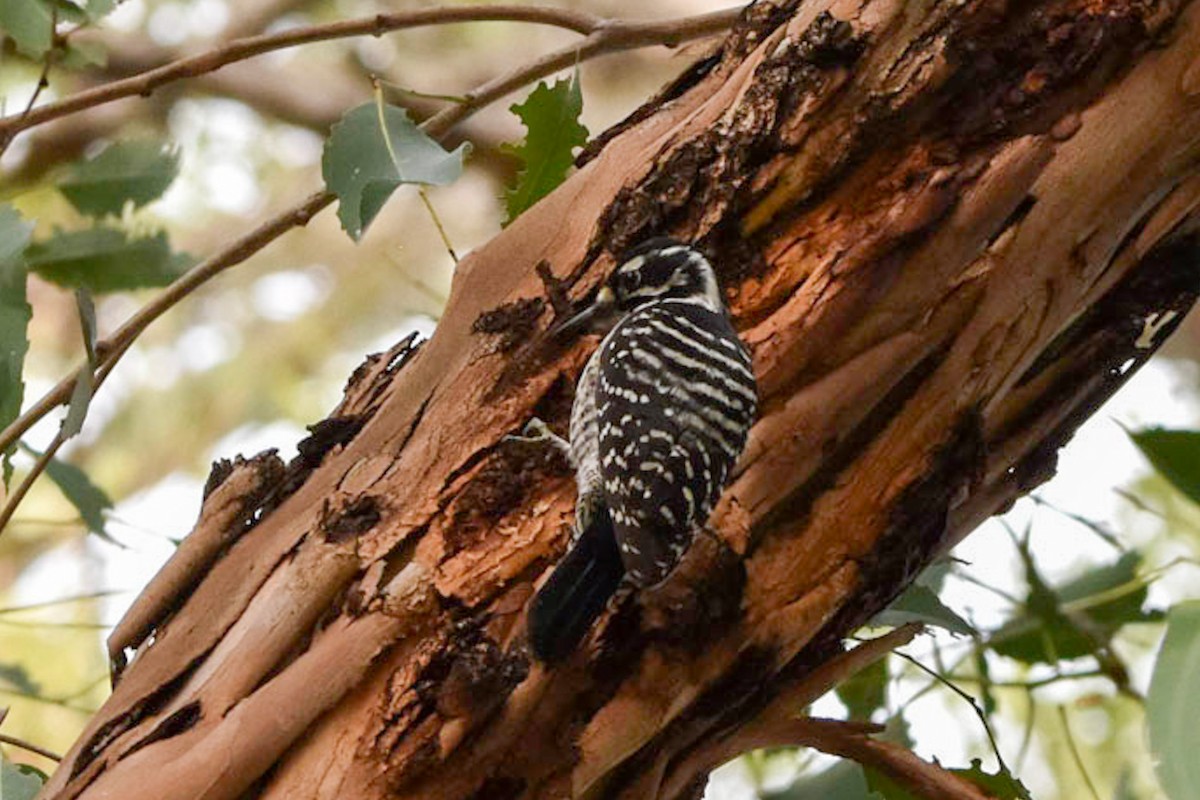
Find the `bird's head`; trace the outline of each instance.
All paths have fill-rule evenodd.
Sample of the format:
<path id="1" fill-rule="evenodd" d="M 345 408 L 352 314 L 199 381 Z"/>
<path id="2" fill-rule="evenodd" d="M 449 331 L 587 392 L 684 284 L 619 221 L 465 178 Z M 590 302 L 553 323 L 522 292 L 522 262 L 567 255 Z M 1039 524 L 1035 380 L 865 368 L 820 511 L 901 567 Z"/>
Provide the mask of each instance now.
<path id="1" fill-rule="evenodd" d="M 589 307 L 567 320 L 554 330 L 559 333 L 607 327 L 619 320 L 623 315 L 646 304 L 664 300 L 686 300 L 706 305 L 714 311 L 721 311 L 723 303 L 718 283 L 712 266 L 702 253 L 687 244 L 665 237 L 649 239 L 629 251 L 599 291 Z"/>

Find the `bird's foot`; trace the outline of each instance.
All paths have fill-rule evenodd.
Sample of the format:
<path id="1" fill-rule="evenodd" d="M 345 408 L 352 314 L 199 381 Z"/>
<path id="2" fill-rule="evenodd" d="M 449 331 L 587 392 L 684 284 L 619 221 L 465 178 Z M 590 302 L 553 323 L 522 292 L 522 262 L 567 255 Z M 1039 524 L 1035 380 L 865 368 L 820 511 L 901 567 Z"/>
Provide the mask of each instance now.
<path id="1" fill-rule="evenodd" d="M 552 447 L 560 452 L 569 459 L 570 455 L 570 443 L 556 434 L 539 418 L 534 417 L 528 421 L 519 435 L 511 434 L 504 437 L 502 441 L 509 443 L 532 444 Z"/>

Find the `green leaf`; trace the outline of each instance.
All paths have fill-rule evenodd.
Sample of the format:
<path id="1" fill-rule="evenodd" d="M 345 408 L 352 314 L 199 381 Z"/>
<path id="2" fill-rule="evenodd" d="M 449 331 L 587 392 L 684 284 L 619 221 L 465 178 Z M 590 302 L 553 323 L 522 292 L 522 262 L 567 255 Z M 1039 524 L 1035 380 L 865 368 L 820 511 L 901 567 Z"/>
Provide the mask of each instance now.
<path id="1" fill-rule="evenodd" d="M 183 273 L 191 263 L 190 257 L 171 252 L 165 232 L 142 238 L 131 238 L 117 228 L 99 226 L 90 229 L 72 232 L 57 231 L 52 238 L 32 244 L 27 251 L 27 262 L 30 270 L 51 281 L 71 288 L 84 287 L 97 294 L 108 292 L 166 285 Z"/>
<path id="2" fill-rule="evenodd" d="M 997 800 L 1031 800 L 1028 789 L 1003 766 L 994 775 L 982 770 L 980 759 L 972 759 L 970 768 L 951 769 L 950 772 L 963 777 L 982 789 Z"/>
<path id="3" fill-rule="evenodd" d="M 1171 430 L 1160 428 L 1152 428 L 1129 433 L 1130 437 L 1159 473 L 1171 484 L 1194 502 L 1200 504 L 1200 432 L 1185 430 Z"/>
<path id="4" fill-rule="evenodd" d="M 1003 767 L 994 775 L 982 770 L 980 759 L 973 759 L 969 768 L 946 769 L 946 771 L 963 778 L 981 788 L 996 800 L 1031 800 L 1029 793 L 1022 783 Z M 869 768 L 863 769 L 868 787 L 884 800 L 921 800 L 921 797 L 903 787 L 879 771 Z"/>
<path id="5" fill-rule="evenodd" d="M 66 498 L 77 510 L 89 530 L 111 541 L 105 529 L 105 522 L 103 511 L 112 507 L 113 503 L 104 491 L 94 484 L 82 470 L 75 466 L 56 459 L 51 459 L 45 472 L 57 486 Z"/>
<path id="6" fill-rule="evenodd" d="M 1150 745 L 1155 760 L 1158 777 L 1164 791 L 1173 800 L 1192 800 L 1200 783 L 1200 761 L 1196 757 L 1196 724 L 1200 717 L 1200 600 L 1177 604 L 1168 612 L 1166 633 L 1156 661 L 1146 702 L 1146 711 Z"/>
<path id="7" fill-rule="evenodd" d="M 0 800 L 33 800 L 47 780 L 47 776 L 39 770 L 29 765 L 15 764 L 0 755 Z"/>
<path id="8" fill-rule="evenodd" d="M 42 0 L 0 0 L 0 30 L 12 39 L 20 53 L 38 60 L 50 50 L 53 40 L 53 15 L 50 5 Z"/>
<path id="9" fill-rule="evenodd" d="M 96 362 L 95 346 L 97 338 L 97 324 L 94 300 L 90 292 L 85 288 L 78 288 L 75 293 L 85 351 L 89 364 L 95 368 Z"/>
<path id="10" fill-rule="evenodd" d="M 843 761 L 814 775 L 803 775 L 786 788 L 773 790 L 760 790 L 759 797 L 763 800 L 853 800 L 878 800 L 879 796 L 869 790 L 862 770 L 855 762 Z"/>
<path id="11" fill-rule="evenodd" d="M 9 687 L 23 693 L 31 695 L 37 695 L 41 692 L 41 688 L 28 674 L 23 666 L 15 664 L 0 663 L 0 682 Z"/>
<path id="12" fill-rule="evenodd" d="M 541 81 L 524 103 L 512 105 L 509 109 L 520 118 L 527 131 L 524 142 L 517 146 L 507 146 L 503 148 L 521 160 L 523 167 L 517 178 L 516 185 L 506 191 L 507 224 L 563 182 L 573 163 L 575 150 L 586 143 L 589 132 L 578 120 L 582 111 L 582 97 L 577 72 L 571 79 L 560 79 L 552 87 Z"/>
<path id="13" fill-rule="evenodd" d="M 160 197 L 178 175 L 180 160 L 178 151 L 169 145 L 152 140 L 131 140 L 110 145 L 92 158 L 75 162 L 57 185 L 59 190 L 79 212 L 97 218 L 107 215 L 120 215 L 127 203 L 140 207 Z"/>
<path id="14" fill-rule="evenodd" d="M 84 365 L 78 372 L 68 407 L 68 411 L 61 424 L 61 434 L 64 441 L 77 435 L 81 430 L 87 414 L 94 391 L 93 374 L 91 365 Z"/>
<path id="15" fill-rule="evenodd" d="M 68 40 L 64 54 L 56 63 L 74 71 L 94 66 L 105 67 L 108 62 L 108 50 L 102 42 L 94 41 L 72 41 Z"/>
<path id="16" fill-rule="evenodd" d="M 88 16 L 94 21 L 99 19 L 111 12 L 117 4 L 118 0 L 87 0 L 85 6 Z"/>
<path id="17" fill-rule="evenodd" d="M 872 793 L 872 798 L 877 797 L 883 800 L 923 800 L 919 796 L 914 794 L 885 774 L 873 768 L 864 767 L 863 771 L 867 785 Z"/>
<path id="18" fill-rule="evenodd" d="M 989 639 L 989 646 L 996 652 L 1027 664 L 1041 663 L 1056 664 L 1060 661 L 1089 655 L 1105 645 L 1115 632 L 1125 624 L 1153 621 L 1156 613 L 1141 610 L 1149 589 L 1136 578 L 1141 556 L 1132 551 L 1124 554 L 1114 563 L 1093 569 L 1055 589 L 1048 586 L 1037 572 L 1032 560 L 1026 559 L 1026 573 L 1031 589 L 1023 611 L 998 629 Z"/>
<path id="19" fill-rule="evenodd" d="M 97 336 L 97 325 L 93 298 L 87 288 L 79 288 L 75 292 L 87 362 L 78 372 L 66 415 L 61 426 L 61 436 L 64 441 L 73 437 L 81 431 L 94 391 L 94 372 L 97 363 L 96 359 L 95 344 Z"/>
<path id="20" fill-rule="evenodd" d="M 467 144 L 449 153 L 411 122 L 405 109 L 371 101 L 346 113 L 333 127 L 323 153 L 322 170 L 327 189 L 337 195 L 339 202 L 338 217 L 347 233 L 357 241 L 398 186 L 411 183 L 441 185 L 452 183 L 461 173 Z"/>
<path id="21" fill-rule="evenodd" d="M 39 0 L 51 7 L 57 13 L 57 21 L 61 23 L 65 22 L 80 25 L 87 24 L 90 20 L 87 12 L 80 4 L 71 0 Z"/>
<path id="22" fill-rule="evenodd" d="M 928 588 L 915 582 L 886 609 L 878 614 L 870 621 L 869 625 L 894 626 L 915 622 L 941 627 L 954 633 L 970 636 L 975 635 L 976 631 L 967 621 L 941 602 L 935 593 Z"/>
<path id="23" fill-rule="evenodd" d="M 837 696 L 847 708 L 851 719 L 860 720 L 870 720 L 872 714 L 875 710 L 884 706 L 886 702 L 889 676 L 887 658 L 883 657 L 835 687 Z"/>
<path id="24" fill-rule="evenodd" d="M 0 429 L 7 428 L 19 415 L 24 395 L 23 368 L 29 344 L 26 331 L 33 312 L 26 298 L 26 268 L 23 256 L 30 240 L 34 224 L 22 220 L 18 212 L 9 205 L 0 205 Z M 4 483 L 7 487 L 11 474 L 11 457 L 16 444 L 2 454 Z"/>

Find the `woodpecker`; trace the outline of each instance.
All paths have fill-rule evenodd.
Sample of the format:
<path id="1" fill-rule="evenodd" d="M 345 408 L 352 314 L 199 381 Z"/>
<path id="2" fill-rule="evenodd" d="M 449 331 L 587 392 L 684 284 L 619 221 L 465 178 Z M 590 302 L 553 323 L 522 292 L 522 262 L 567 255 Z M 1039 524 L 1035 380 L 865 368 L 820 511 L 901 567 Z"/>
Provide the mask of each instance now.
<path id="1" fill-rule="evenodd" d="M 569 443 L 558 438 L 538 419 L 526 426 L 524 440 L 547 441 L 562 449 L 575 469 L 578 493 L 571 548 L 531 602 L 528 631 L 534 655 L 545 663 L 557 662 L 573 651 L 623 581 L 635 590 L 656 584 L 672 571 L 715 505 L 743 448 L 757 409 L 757 391 L 748 351 L 735 333 L 712 266 L 700 251 L 675 240 L 660 238 L 645 242 L 627 254 L 587 308 L 555 329 L 556 336 L 585 329 L 608 330 L 578 379 L 570 420 Z"/>

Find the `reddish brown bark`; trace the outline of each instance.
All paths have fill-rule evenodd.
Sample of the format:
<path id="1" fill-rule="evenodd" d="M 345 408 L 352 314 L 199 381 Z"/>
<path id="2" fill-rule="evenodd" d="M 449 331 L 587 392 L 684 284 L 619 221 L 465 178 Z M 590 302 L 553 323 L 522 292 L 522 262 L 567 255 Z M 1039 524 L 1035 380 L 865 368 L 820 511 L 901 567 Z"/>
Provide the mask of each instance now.
<path id="1" fill-rule="evenodd" d="M 821 669 L 838 662 L 841 638 L 890 599 L 935 555 L 1052 473 L 1056 448 L 1158 345 L 1179 317 L 1145 340 L 1146 320 L 1190 308 L 1200 284 L 1200 3 L 1130 0 L 929 3 L 861 2 L 758 3 L 719 53 L 594 146 L 587 162 L 564 186 L 459 265 L 447 311 L 431 342 L 373 358 L 350 379 L 346 399 L 287 469 L 263 456 L 215 477 L 200 523 L 169 573 L 149 589 L 113 640 L 139 651 L 44 795 L 57 798 L 268 797 L 692 797 L 725 742 L 804 733 L 784 721 L 829 685 Z M 616 608 L 570 662 L 552 672 L 530 662 L 523 642 L 525 600 L 564 547 L 574 488 L 563 464 L 500 441 L 535 414 L 561 428 L 575 375 L 594 342 L 557 347 L 543 337 L 558 289 L 577 300 L 601 279 L 619 248 L 663 231 L 700 243 L 715 257 L 760 379 L 764 410 L 738 474 L 704 538 L 670 582 Z M 865 759 L 873 746 L 846 740 Z"/>

